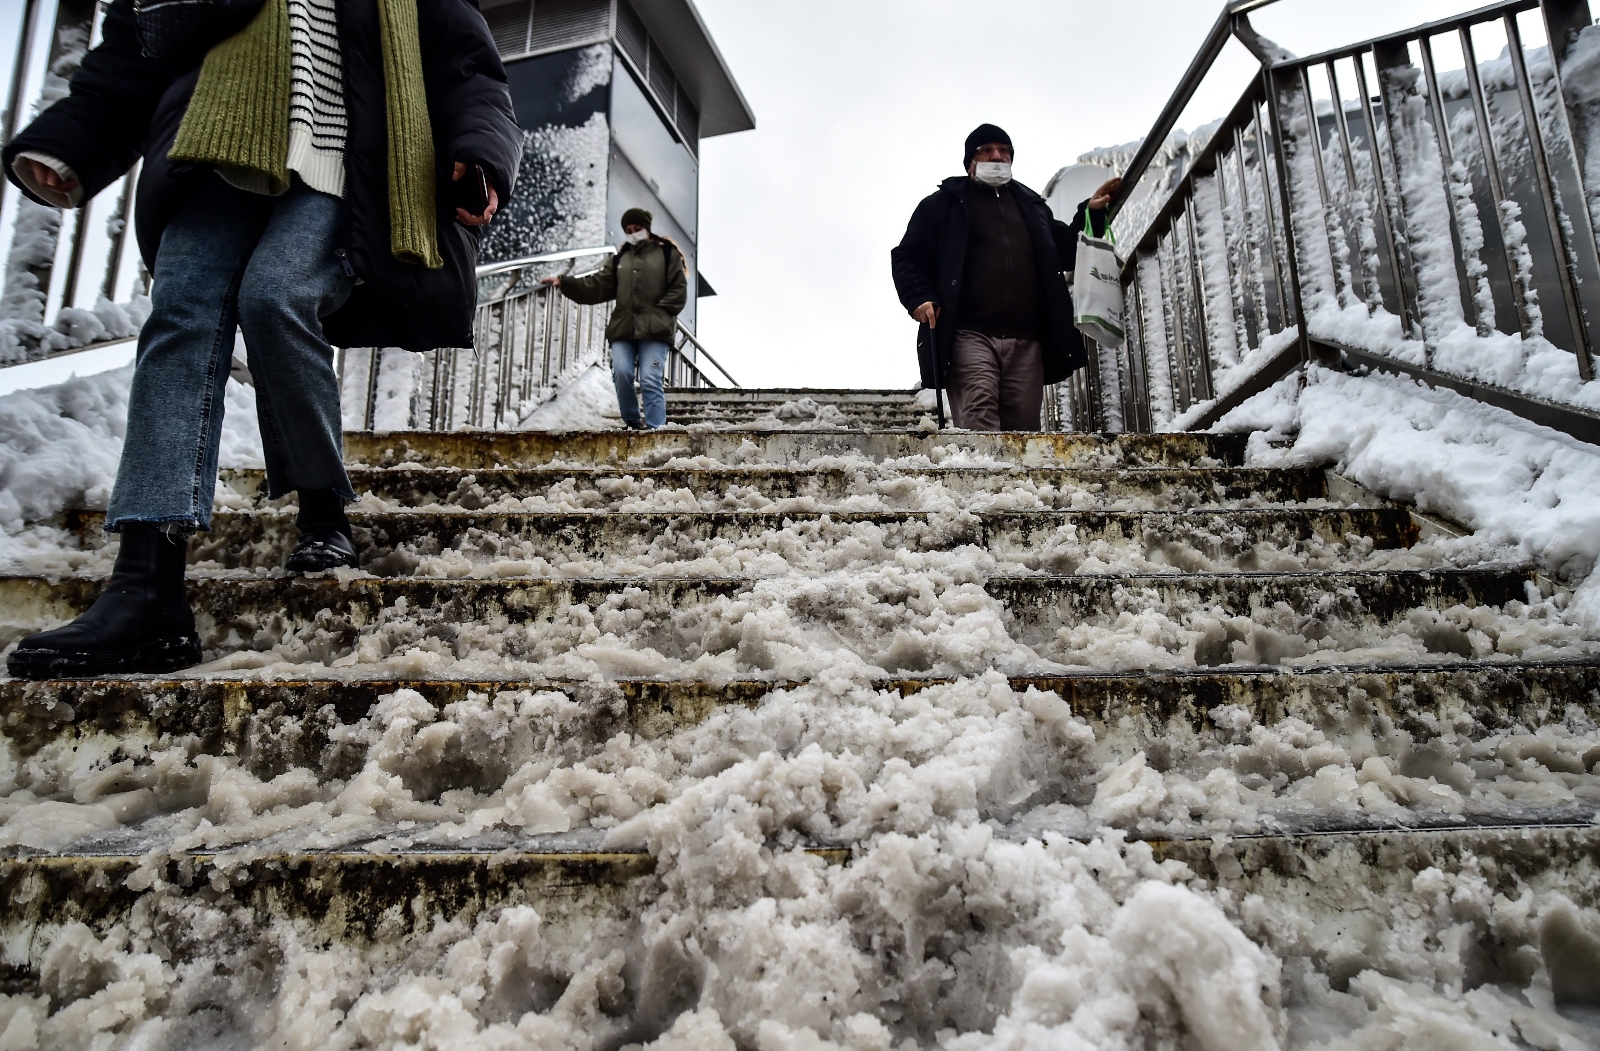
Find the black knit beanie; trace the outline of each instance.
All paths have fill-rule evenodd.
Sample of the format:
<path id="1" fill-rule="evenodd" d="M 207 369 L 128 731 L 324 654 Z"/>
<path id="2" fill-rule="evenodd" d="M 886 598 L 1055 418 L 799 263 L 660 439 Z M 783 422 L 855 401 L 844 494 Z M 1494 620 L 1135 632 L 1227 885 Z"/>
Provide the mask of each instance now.
<path id="1" fill-rule="evenodd" d="M 966 139 L 962 171 L 969 170 L 978 148 L 991 143 L 1001 143 L 1014 150 L 1012 141 L 1004 130 L 992 124 L 983 124 L 973 131 Z"/>
<path id="2" fill-rule="evenodd" d="M 653 214 L 646 210 L 641 208 L 630 208 L 621 215 L 620 225 L 624 228 L 631 225 L 641 226 L 648 230 L 653 227 Z"/>

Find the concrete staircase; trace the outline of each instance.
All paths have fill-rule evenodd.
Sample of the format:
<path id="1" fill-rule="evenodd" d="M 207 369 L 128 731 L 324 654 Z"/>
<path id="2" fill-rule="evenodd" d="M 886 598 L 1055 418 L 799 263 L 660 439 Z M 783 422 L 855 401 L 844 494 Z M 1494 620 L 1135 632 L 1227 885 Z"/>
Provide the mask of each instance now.
<path id="1" fill-rule="evenodd" d="M 0 857 L 0 943 L 8 989 L 42 989 L 52 940 L 78 922 L 99 936 L 132 927 L 170 963 L 214 959 L 218 973 L 276 966 L 249 950 L 274 923 L 297 922 L 328 944 L 396 947 L 516 904 L 536 908 L 546 940 L 578 951 L 601 931 L 621 944 L 656 889 L 658 857 L 641 845 L 621 848 L 599 826 L 538 833 L 501 823 L 428 842 L 430 802 L 452 791 L 492 792 L 512 773 L 441 737 L 431 783 L 407 782 L 417 805 L 305 829 L 257 800 L 230 822 L 221 784 L 230 776 L 277 787 L 281 812 L 367 770 L 378 737 L 355 730 L 385 699 L 407 689 L 438 713 L 466 701 L 515 714 L 544 696 L 558 723 L 501 731 L 539 736 L 556 767 L 596 759 L 620 737 L 667 742 L 727 706 L 754 709 L 791 682 L 740 631 L 759 610 L 779 604 L 796 623 L 825 623 L 840 648 L 888 671 L 873 686 L 906 697 L 950 681 L 945 655 L 863 643 L 926 611 L 928 595 L 883 593 L 859 610 L 825 605 L 846 559 L 972 551 L 971 569 L 950 582 L 974 607 L 1000 602 L 1009 634 L 1048 667 L 1006 669 L 1013 689 L 1052 692 L 1094 733 L 1093 762 L 1062 753 L 1073 771 L 1059 795 L 995 825 L 999 835 L 1092 838 L 1112 828 L 1234 897 L 1362 910 L 1374 932 L 1404 927 L 1403 893 L 1420 872 L 1474 873 L 1507 898 L 1555 889 L 1591 909 L 1600 895 L 1600 781 L 1590 772 L 1599 755 L 1505 748 L 1548 727 L 1591 727 L 1600 703 L 1600 660 L 1586 654 L 1532 661 L 1484 651 L 1482 626 L 1539 603 L 1556 589 L 1523 566 L 1449 566 L 1416 545 L 1444 536 L 1441 525 L 1368 496 L 1320 469 L 1247 469 L 1242 436 L 935 435 L 917 430 L 912 396 L 891 392 L 722 391 L 672 394 L 674 422 L 750 422 L 805 397 L 838 408 L 858 430 L 348 435 L 358 505 L 352 516 L 367 573 L 294 580 L 274 572 L 293 541 L 293 512 L 266 501 L 259 472 L 228 472 L 229 506 L 193 548 L 193 590 L 208 656 L 232 668 L 164 679 L 0 684 L 0 704 L 19 788 L 0 815 L 50 803 L 37 834 Z M 1224 766 L 1231 735 L 1252 721 L 1367 742 L 1366 770 L 1456 780 L 1458 803 L 1438 809 L 1391 793 L 1389 809 L 1288 800 L 1253 824 L 1161 822 L 1095 804 L 1107 771 L 1141 754 L 1154 770 Z M 4 640 L 81 612 L 98 592 L 97 579 L 0 579 Z M 686 671 L 667 676 L 547 675 L 604 629 Z M 1192 647 L 1154 671 L 1137 654 L 1074 673 L 1082 648 L 1138 639 L 1157 615 L 1204 629 Z M 617 1017 L 669 1017 L 693 999 L 638 962 L 613 997 Z M 1567 790 L 1512 798 L 1461 782 L 1523 776 L 1541 760 Z M 786 833 L 782 846 L 849 867 L 859 844 Z M 1406 638 L 1420 656 L 1400 661 L 1364 656 L 1375 640 Z M 733 650 L 737 673 L 698 677 L 696 660 Z M 1332 950 L 1312 938 L 1297 951 L 1325 970 Z M 92 546 L 101 520 L 82 512 L 73 521 Z M 1509 933 L 1492 954 L 1509 960 L 1526 947 Z M 853 616 L 891 620 L 876 636 L 850 622 Z M 763 598 L 761 588 L 798 577 L 799 589 Z M 1284 663 L 1314 650 L 1319 664 Z M 743 551 L 748 573 L 727 572 Z"/>
<path id="2" fill-rule="evenodd" d="M 727 389 L 711 390 L 686 388 L 667 391 L 668 420 L 674 425 L 716 424 L 737 425 L 771 419 L 800 422 L 819 418 L 838 424 L 883 430 L 914 428 L 934 408 L 930 400 L 926 409 L 918 404 L 917 392 L 826 389 Z"/>

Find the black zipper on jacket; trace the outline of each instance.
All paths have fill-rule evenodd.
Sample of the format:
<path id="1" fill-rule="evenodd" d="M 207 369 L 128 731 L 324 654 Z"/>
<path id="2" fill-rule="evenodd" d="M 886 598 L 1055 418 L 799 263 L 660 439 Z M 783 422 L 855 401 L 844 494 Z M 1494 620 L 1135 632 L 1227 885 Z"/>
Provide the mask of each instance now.
<path id="1" fill-rule="evenodd" d="M 349 254 L 353 241 L 353 221 L 352 217 L 349 154 L 349 131 L 347 125 L 345 145 L 341 160 L 344 166 L 344 193 L 341 199 L 340 216 L 340 244 L 335 251 L 342 275 L 347 278 L 358 278 Z M 335 22 L 340 51 L 341 96 L 345 103 L 348 115 L 349 83 L 349 48 L 347 44 L 345 20 L 341 15 L 342 0 L 336 0 L 334 7 Z"/>

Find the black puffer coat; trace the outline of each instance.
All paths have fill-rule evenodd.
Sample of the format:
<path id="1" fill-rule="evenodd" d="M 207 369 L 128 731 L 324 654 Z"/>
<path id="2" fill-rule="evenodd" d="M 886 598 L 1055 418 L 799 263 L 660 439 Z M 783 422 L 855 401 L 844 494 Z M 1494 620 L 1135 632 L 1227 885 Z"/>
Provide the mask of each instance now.
<path id="1" fill-rule="evenodd" d="M 939 305 L 941 324 L 931 335 L 925 325 L 918 330 L 918 354 L 922 386 L 929 389 L 943 386 L 949 375 L 968 240 L 967 192 L 972 183 L 968 177 L 951 177 L 917 206 L 901 244 L 891 251 L 892 272 L 898 296 L 909 313 L 927 301 Z M 1018 182 L 1008 183 L 1030 233 L 1041 290 L 1045 329 L 1042 340 L 1045 383 L 1061 382 L 1088 362 L 1084 342 L 1073 322 L 1073 305 L 1064 274 L 1073 270 L 1078 238 L 1083 226 L 1081 205 L 1078 220 L 1070 227 L 1054 218 L 1044 198 Z"/>
<path id="2" fill-rule="evenodd" d="M 482 165 L 505 203 L 513 191 L 522 145 L 500 57 L 475 0 L 417 0 L 423 65 L 437 164 L 439 246 L 445 265 L 436 271 L 397 261 L 390 251 L 385 90 L 376 0 L 337 0 L 349 132 L 346 148 L 347 252 L 361 283 L 344 307 L 324 320 L 325 335 L 335 345 L 399 347 L 415 351 L 472 345 L 479 233 L 456 222 L 449 195 L 453 161 Z M 20 151 L 37 152 L 63 160 L 81 180 L 87 200 L 121 177 L 141 155 L 145 158 L 136 198 L 136 234 L 146 265 L 152 267 L 163 232 L 198 179 L 217 177 L 206 167 L 170 161 L 167 156 L 198 78 L 202 51 L 168 62 L 142 56 L 130 0 L 114 0 L 105 15 L 102 43 L 90 52 L 71 82 L 71 91 L 6 145 L 0 160 L 14 183 L 13 161 Z"/>

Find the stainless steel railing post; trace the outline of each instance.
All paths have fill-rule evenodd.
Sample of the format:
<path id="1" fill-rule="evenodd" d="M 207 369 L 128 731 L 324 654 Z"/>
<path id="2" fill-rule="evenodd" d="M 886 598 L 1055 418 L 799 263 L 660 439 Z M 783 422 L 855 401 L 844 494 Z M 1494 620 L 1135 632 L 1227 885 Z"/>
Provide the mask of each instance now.
<path id="1" fill-rule="evenodd" d="M 1213 395 L 1213 354 L 1210 309 L 1200 248 L 1200 243 L 1194 197 L 1192 193 L 1185 202 L 1185 224 L 1189 275 L 1193 286 L 1194 318 L 1199 353 L 1191 365 L 1196 369 L 1195 386 L 1201 400 L 1209 400 Z"/>
<path id="2" fill-rule="evenodd" d="M 1493 319 L 1484 317 L 1480 305 L 1480 280 L 1474 277 L 1466 255 L 1464 231 L 1452 171 L 1455 157 L 1438 80 L 1430 37 L 1422 36 L 1417 41 L 1422 59 L 1425 83 L 1438 152 L 1440 156 L 1442 189 L 1445 196 L 1463 310 L 1480 335 L 1487 336 L 1493 331 Z"/>
<path id="3" fill-rule="evenodd" d="M 1522 111 L 1541 201 L 1544 207 L 1552 243 L 1559 254 L 1556 268 L 1564 301 L 1574 336 L 1579 372 L 1585 382 L 1595 377 L 1592 338 L 1579 297 L 1579 278 L 1573 236 L 1569 236 L 1568 224 L 1562 223 L 1554 182 L 1529 78 L 1520 30 L 1515 14 L 1507 14 L 1504 19 L 1514 81 Z M 1578 225 L 1589 231 L 1593 242 L 1593 223 L 1572 224 L 1574 236 Z"/>
<path id="4" fill-rule="evenodd" d="M 1299 328 L 1298 340 L 1301 350 L 1302 361 L 1309 361 L 1311 357 L 1309 327 L 1303 305 L 1296 236 L 1293 219 L 1293 208 L 1286 151 L 1284 122 L 1281 117 L 1277 83 L 1274 75 L 1270 70 L 1263 73 L 1266 83 L 1268 112 L 1272 131 L 1280 198 L 1284 220 L 1283 226 L 1286 260 L 1286 273 L 1293 313 Z"/>
<path id="5" fill-rule="evenodd" d="M 1247 294 L 1249 305 L 1247 312 L 1250 328 L 1250 346 L 1259 346 L 1270 329 L 1270 321 L 1267 315 L 1265 292 L 1265 279 L 1260 255 L 1261 247 L 1254 219 L 1249 187 L 1242 127 L 1235 126 L 1233 132 L 1235 147 L 1233 152 L 1239 185 L 1239 207 L 1241 215 L 1241 233 L 1245 272 L 1249 283 Z"/>
<path id="6" fill-rule="evenodd" d="M 1355 148 L 1334 59 L 1330 59 L 1324 66 L 1332 100 L 1351 203 L 1350 208 L 1355 233 L 1347 239 L 1359 256 L 1359 267 L 1352 270 L 1353 275 L 1359 274 L 1361 286 L 1360 296 L 1370 313 L 1382 304 L 1381 282 L 1377 258 L 1366 251 L 1366 239 L 1369 231 L 1375 233 L 1373 217 L 1374 205 L 1367 197 L 1355 160 Z M 1383 235 L 1389 237 L 1388 227 L 1384 224 Z"/>
<path id="7" fill-rule="evenodd" d="M 1353 55 L 1355 76 L 1370 146 L 1388 259 L 1394 279 L 1394 289 L 1404 330 L 1414 338 L 1421 339 L 1422 329 L 1418 294 L 1415 286 L 1415 270 L 1410 251 L 1405 208 L 1399 185 L 1400 175 L 1394 152 L 1392 129 L 1385 145 L 1380 145 L 1380 137 L 1364 63 L 1365 52 Z M 1385 126 L 1389 125 L 1389 106 L 1384 102 Z"/>
<path id="8" fill-rule="evenodd" d="M 1329 255 L 1330 270 L 1333 278 L 1335 299 L 1343 306 L 1348 302 L 1349 293 L 1340 264 L 1339 240 L 1343 231 L 1337 231 L 1334 219 L 1335 211 L 1329 188 L 1324 161 L 1320 119 L 1317 114 L 1312 91 L 1308 67 L 1303 65 L 1299 69 L 1299 84 L 1310 140 L 1307 145 L 1312 156 L 1320 208 Z"/>
<path id="9" fill-rule="evenodd" d="M 1500 233 L 1502 254 L 1520 333 L 1524 339 L 1533 334 L 1533 325 L 1527 298 L 1528 289 L 1520 274 L 1521 268 L 1513 245 L 1515 241 L 1507 208 L 1509 200 L 1493 134 L 1493 127 L 1488 110 L 1470 27 L 1464 26 L 1458 30 L 1464 61 L 1464 71 L 1472 103 L 1475 123 L 1489 192 L 1496 215 L 1496 227 Z"/>

